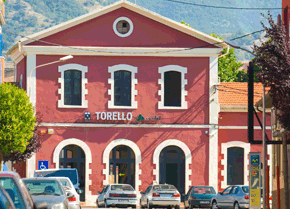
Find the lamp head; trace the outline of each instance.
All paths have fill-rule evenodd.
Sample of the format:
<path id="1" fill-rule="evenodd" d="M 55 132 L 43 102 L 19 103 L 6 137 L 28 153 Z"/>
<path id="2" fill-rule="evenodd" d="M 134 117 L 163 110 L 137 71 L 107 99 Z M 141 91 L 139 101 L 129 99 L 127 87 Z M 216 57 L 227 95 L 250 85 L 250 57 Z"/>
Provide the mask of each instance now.
<path id="1" fill-rule="evenodd" d="M 68 56 L 63 57 L 58 60 L 62 62 L 63 62 L 73 58 L 73 56 L 72 55 L 68 55 Z"/>

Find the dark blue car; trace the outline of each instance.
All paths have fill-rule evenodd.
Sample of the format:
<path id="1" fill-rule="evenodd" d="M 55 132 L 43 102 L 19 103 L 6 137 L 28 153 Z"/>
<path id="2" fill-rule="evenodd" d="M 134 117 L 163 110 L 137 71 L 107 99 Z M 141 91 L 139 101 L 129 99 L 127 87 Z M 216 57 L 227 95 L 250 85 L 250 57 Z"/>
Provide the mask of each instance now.
<path id="1" fill-rule="evenodd" d="M 186 209 L 199 208 L 210 208 L 211 206 L 211 200 L 216 194 L 216 192 L 214 188 L 210 186 L 192 186 L 187 193 L 184 198 L 184 206 Z"/>

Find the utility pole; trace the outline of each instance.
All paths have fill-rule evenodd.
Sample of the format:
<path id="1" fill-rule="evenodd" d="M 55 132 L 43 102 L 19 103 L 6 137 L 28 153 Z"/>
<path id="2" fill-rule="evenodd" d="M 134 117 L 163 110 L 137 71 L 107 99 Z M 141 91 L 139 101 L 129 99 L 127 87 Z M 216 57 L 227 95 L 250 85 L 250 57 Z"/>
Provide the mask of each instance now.
<path id="1" fill-rule="evenodd" d="M 266 194 L 267 196 L 266 190 L 267 182 L 266 173 L 266 169 L 268 165 L 267 164 L 267 151 L 266 136 L 266 132 L 265 127 L 266 129 L 265 121 L 266 123 L 265 117 L 266 119 L 266 115 L 265 110 L 266 112 L 265 104 L 266 106 L 265 97 L 265 84 L 263 84 L 263 208 L 266 209 L 267 204 L 266 200 L 267 200 Z"/>
<path id="2" fill-rule="evenodd" d="M 290 209 L 289 204 L 289 188 L 288 165 L 287 140 L 287 135 L 288 130 L 285 130 L 283 134 L 282 135 L 282 144 L 283 162 L 283 170 L 282 168 L 283 177 L 285 192 L 285 206 Z M 286 36 L 288 43 L 289 41 L 289 15 L 288 4 L 287 4 L 282 13 L 286 32 Z M 288 1 L 287 3 L 289 3 Z"/>

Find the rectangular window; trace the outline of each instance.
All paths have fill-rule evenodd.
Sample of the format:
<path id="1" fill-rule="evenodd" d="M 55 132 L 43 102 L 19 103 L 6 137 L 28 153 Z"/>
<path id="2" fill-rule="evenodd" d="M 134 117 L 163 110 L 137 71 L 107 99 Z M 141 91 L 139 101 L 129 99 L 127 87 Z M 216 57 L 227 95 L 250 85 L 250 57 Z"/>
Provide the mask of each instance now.
<path id="1" fill-rule="evenodd" d="M 164 73 L 164 106 L 170 106 L 181 107 L 181 73 L 179 72 L 173 71 L 169 71 Z"/>
<path id="2" fill-rule="evenodd" d="M 114 105 L 117 106 L 131 106 L 131 72 L 123 70 L 119 70 L 114 72 Z"/>
<path id="3" fill-rule="evenodd" d="M 66 70 L 64 73 L 64 104 L 67 105 L 81 105 L 81 88 L 82 84 L 81 73 L 83 72 L 76 70 Z"/>

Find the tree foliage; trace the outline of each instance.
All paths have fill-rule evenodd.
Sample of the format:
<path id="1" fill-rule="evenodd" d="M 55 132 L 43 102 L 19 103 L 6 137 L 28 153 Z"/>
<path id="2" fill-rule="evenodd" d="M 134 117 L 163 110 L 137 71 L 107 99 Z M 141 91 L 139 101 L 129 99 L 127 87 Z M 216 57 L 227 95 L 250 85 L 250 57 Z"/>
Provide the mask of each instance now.
<path id="1" fill-rule="evenodd" d="M 233 82 L 237 81 L 238 77 L 238 73 L 241 78 L 244 78 L 245 74 L 243 71 L 243 73 L 239 71 L 239 69 L 242 65 L 242 63 L 238 61 L 236 56 L 235 54 L 235 50 L 232 48 L 230 48 L 228 54 L 218 59 L 218 75 L 220 79 L 221 82 Z M 214 34 L 211 34 L 212 37 L 217 38 L 223 41 L 225 40 L 221 37 Z M 226 54 L 228 49 L 227 48 L 222 50 L 222 55 Z M 183 21 L 181 21 L 181 23 L 189 27 L 191 27 L 191 26 Z"/>
<path id="2" fill-rule="evenodd" d="M 245 73 L 243 71 L 239 71 L 239 69 L 242 65 L 242 63 L 237 60 L 237 57 L 236 57 L 234 48 L 231 48 L 231 46 L 227 55 L 220 58 L 219 57 L 218 64 L 218 74 L 221 82 L 233 82 L 237 81 L 238 75 L 239 74 L 241 75 L 239 76 L 244 76 Z M 224 39 L 214 34 L 211 34 L 211 36 L 219 39 L 223 41 L 224 41 Z M 222 55 L 226 54 L 228 49 L 223 49 L 222 54 Z"/>
<path id="3" fill-rule="evenodd" d="M 33 137 L 36 125 L 36 117 L 34 116 L 34 112 L 33 105 L 29 102 L 29 98 L 24 90 L 17 87 L 9 83 L 0 84 L 0 146 L 0 158 L 4 155 L 4 156 L 8 156 L 12 153 L 18 152 L 23 154 L 27 148 L 27 146 Z M 3 160 L 0 159 L 0 163 Z"/>
<path id="4" fill-rule="evenodd" d="M 41 147 L 40 137 L 40 133 L 38 129 L 41 122 L 41 120 L 39 116 L 38 115 L 36 120 L 37 124 L 33 132 L 33 137 L 28 141 L 28 145 L 27 145 L 25 150 L 22 154 L 20 151 L 13 151 L 9 154 L 8 155 L 4 155 L 3 158 L 4 162 L 8 161 L 17 162 L 27 161 L 25 160 L 31 158 L 32 154 L 38 152 Z"/>
<path id="5" fill-rule="evenodd" d="M 254 45 L 253 51 L 255 55 L 254 63 L 261 68 L 261 73 L 258 75 L 264 85 L 270 87 L 269 93 L 271 96 L 273 105 L 278 111 L 277 115 L 279 120 L 281 124 L 284 128 L 290 128 L 290 47 L 289 42 L 287 39 L 285 27 L 275 23 L 270 13 L 267 14 L 269 16 L 263 15 L 267 20 L 269 24 L 266 26 L 263 22 L 262 25 L 266 32 L 265 38 L 268 40 L 260 45 Z"/>

